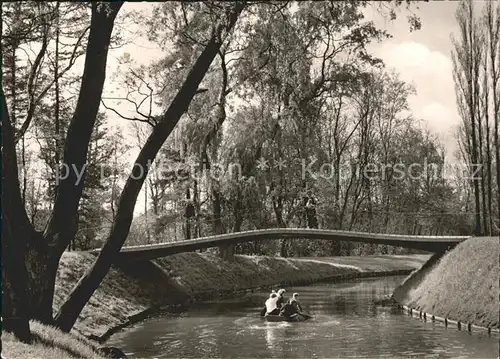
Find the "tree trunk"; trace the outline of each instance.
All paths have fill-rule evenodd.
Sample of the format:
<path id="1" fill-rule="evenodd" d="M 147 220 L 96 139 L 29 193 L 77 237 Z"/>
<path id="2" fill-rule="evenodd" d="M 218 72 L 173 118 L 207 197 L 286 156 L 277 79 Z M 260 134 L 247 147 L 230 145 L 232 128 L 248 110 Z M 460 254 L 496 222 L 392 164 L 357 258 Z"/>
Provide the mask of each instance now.
<path id="1" fill-rule="evenodd" d="M 212 200 L 213 222 L 213 234 L 215 235 L 219 235 L 224 233 L 223 225 L 221 217 L 221 211 L 222 213 L 221 204 L 221 194 L 219 190 L 214 186 L 212 189 Z"/>
<path id="2" fill-rule="evenodd" d="M 197 238 L 201 237 L 201 224 L 200 211 L 201 207 L 200 202 L 200 191 L 199 187 L 198 182 L 195 178 L 193 184 L 193 203 L 195 211 L 195 238 Z"/>
<path id="3" fill-rule="evenodd" d="M 499 69 L 495 69 L 495 65 L 492 65 L 493 85 L 493 94 L 494 116 L 494 141 L 496 169 L 497 199 L 497 222 L 500 229 L 500 134 L 499 130 L 500 114 L 500 100 L 499 95 L 497 91 L 497 83 L 498 85 L 497 72 Z M 500 230 L 498 230 L 496 234 L 500 234 Z M 497 21 L 500 21 L 498 18 Z"/>
<path id="4" fill-rule="evenodd" d="M 490 99 L 488 83 L 488 61 L 486 56 L 484 61 L 483 76 L 483 85 L 484 89 L 483 108 L 484 115 L 485 121 L 485 132 L 486 130 L 485 139 L 486 145 L 485 149 L 486 159 L 486 172 L 487 176 L 486 180 L 487 196 L 487 211 L 488 215 L 485 219 L 485 228 L 487 228 L 486 233 L 491 236 L 493 227 L 492 216 L 493 216 L 492 209 L 492 179 L 491 166 L 492 162 L 491 155 L 491 141 L 490 114 L 490 110 L 489 101 Z M 486 43 L 486 51 L 488 50 L 488 46 Z"/>
<path id="5" fill-rule="evenodd" d="M 35 319 L 43 323 L 53 325 L 53 300 L 55 287 L 55 283 L 59 259 L 54 253 L 54 249 L 44 244 L 40 246 L 30 245 L 25 257 L 26 263 L 29 272 L 30 308 L 30 318 Z M 30 235 L 37 237 L 35 241 L 43 241 L 41 234 L 34 232 Z"/>
<path id="6" fill-rule="evenodd" d="M 498 82 L 499 80 L 497 64 L 499 34 L 496 30 L 498 23 L 500 20 L 497 15 L 498 13 L 494 11 L 493 2 L 489 1 L 486 5 L 489 47 L 490 65 L 490 77 L 492 80 L 492 84 L 491 88 L 493 97 L 493 114 L 494 128 L 493 137 L 496 167 L 497 203 L 497 216 L 496 220 L 500 227 L 500 143 L 499 138 L 500 106 L 500 100 L 498 90 Z"/>
<path id="7" fill-rule="evenodd" d="M 479 181 L 475 173 L 472 179 L 474 192 L 475 206 L 475 227 L 474 234 L 478 236 L 482 233 L 481 226 L 481 213 L 480 194 Z M 471 117 L 472 135 L 472 172 L 475 172 L 476 167 L 478 163 L 477 146 L 476 128 L 474 110 L 473 108 L 470 115 Z"/>
<path id="8" fill-rule="evenodd" d="M 476 39 L 474 31 L 476 29 L 473 11 L 473 5 L 470 1 L 466 6 L 467 6 L 469 26 L 467 28 L 467 38 L 470 51 L 467 55 L 468 57 L 468 84 L 469 88 L 468 95 L 468 103 L 469 117 L 471 129 L 471 144 L 472 156 L 471 161 L 474 169 L 478 162 L 477 144 L 476 125 L 476 104 L 479 99 L 479 95 L 477 90 L 478 72 L 480 58 L 476 58 L 476 49 L 478 45 Z M 475 206 L 475 235 L 480 235 L 482 231 L 481 228 L 481 215 L 480 194 L 479 181 L 475 176 L 472 180 L 474 190 Z"/>
<path id="9" fill-rule="evenodd" d="M 199 85 L 224 41 L 223 31 L 229 32 L 234 26 L 245 5 L 243 2 L 236 2 L 227 15 L 227 19 L 218 24 L 210 40 L 196 61 L 189 73 L 184 83 L 169 107 L 148 138 L 146 143 L 140 152 L 136 160 L 131 174 L 128 178 L 120 197 L 116 218 L 111 229 L 109 236 L 92 268 L 81 278 L 60 309 L 56 317 L 57 326 L 64 331 L 71 330 L 79 314 L 107 273 L 128 235 L 133 217 L 134 208 L 148 169 L 147 163 L 151 163 L 183 114 L 187 109 Z M 136 172 L 136 168 L 142 169 L 144 173 L 138 176 Z"/>
<path id="10" fill-rule="evenodd" d="M 191 239 L 191 217 L 192 219 L 191 212 L 192 204 L 191 199 L 190 188 L 189 185 L 186 189 L 186 200 L 185 215 L 184 213 L 185 219 L 185 240 L 187 240 Z"/>
<path id="11" fill-rule="evenodd" d="M 240 232 L 241 230 L 241 226 L 243 222 L 242 205 L 242 197 L 241 188 L 239 184 L 237 191 L 237 197 L 233 212 L 234 214 L 234 218 L 235 220 L 233 228 L 233 232 Z"/>
<path id="12" fill-rule="evenodd" d="M 114 3 L 92 3 L 92 17 L 81 86 L 75 112 L 68 128 L 64 149 L 63 163 L 70 167 L 69 175 L 65 179 L 61 179 L 57 189 L 54 207 L 44 235 L 47 240 L 56 247 L 55 255 L 59 257 L 71 241 L 73 229 L 73 219 L 77 212 L 84 185 L 84 175 L 79 181 L 76 173 L 85 170 L 89 144 L 100 104 L 101 97 L 106 74 L 107 55 L 115 18 L 122 5 L 121 1 Z"/>
<path id="13" fill-rule="evenodd" d="M 212 199 L 213 221 L 213 231 L 215 235 L 223 234 L 225 232 L 224 227 L 221 216 L 222 209 L 221 202 L 221 194 L 218 188 L 212 185 Z M 229 244 L 227 245 L 218 247 L 219 251 L 219 254 L 222 259 L 231 261 L 234 257 L 234 244 Z"/>
<path id="14" fill-rule="evenodd" d="M 22 188 L 21 192 L 22 196 L 22 200 L 23 206 L 26 206 L 26 199 L 27 185 L 28 187 L 27 180 L 28 174 L 26 162 L 26 153 L 25 136 L 22 136 L 21 141 L 21 152 L 22 174 L 23 180 L 22 184 Z"/>
<path id="15" fill-rule="evenodd" d="M 483 43 L 482 32 L 479 26 L 477 18 L 474 13 L 474 5 L 472 1 L 468 0 L 460 4 L 456 14 L 460 30 L 458 39 L 454 42 L 453 61 L 454 69 L 453 73 L 457 91 L 457 97 L 461 103 L 460 107 L 462 107 L 461 115 L 464 127 L 464 139 L 466 146 L 466 154 L 463 156 L 471 167 L 470 176 L 471 176 L 479 164 L 478 145 L 478 137 L 477 132 L 480 119 L 477 113 L 480 106 L 478 104 L 481 100 L 481 95 L 479 87 L 481 66 L 483 58 L 483 53 L 481 50 Z M 474 196 L 475 223 L 474 234 L 479 236 L 482 232 L 481 227 L 481 203 L 480 198 L 481 194 L 479 180 L 476 175 L 472 178 L 469 177 L 470 188 L 471 186 Z"/>
<path id="16" fill-rule="evenodd" d="M 499 126 L 500 118 L 499 113 L 496 113 L 495 118 L 495 149 L 496 165 L 496 169 L 497 175 L 496 173 L 497 181 L 497 217 L 499 229 L 500 227 L 500 138 Z"/>
<path id="17" fill-rule="evenodd" d="M 59 46 L 60 26 L 60 22 L 59 3 L 56 4 L 57 20 L 56 27 L 55 50 L 55 57 L 54 62 L 55 64 L 54 69 L 55 93 L 54 116 L 55 147 L 54 160 L 57 167 L 60 161 L 60 97 L 59 74 Z"/>
<path id="18" fill-rule="evenodd" d="M 150 244 L 151 242 L 151 235 L 149 226 L 148 207 L 148 198 L 147 181 L 145 181 L 144 186 L 144 213 L 145 227 L 147 243 Z"/>
<path id="19" fill-rule="evenodd" d="M 18 176 L 17 159 L 14 140 L 14 133 L 10 120 L 6 101 L 3 90 L 1 88 L 2 106 L 2 215 L 2 329 L 13 333 L 21 341 L 27 343 L 31 342 L 31 336 L 29 324 L 28 287 L 28 275 L 24 257 L 27 247 L 28 233 L 32 228 L 23 205 L 21 196 Z"/>
<path id="20" fill-rule="evenodd" d="M 479 158 L 478 158 L 480 166 L 480 171 L 479 173 L 480 177 L 481 195 L 482 215 L 483 225 L 482 230 L 482 234 L 487 233 L 488 229 L 488 216 L 486 195 L 486 191 L 484 171 L 484 157 L 483 134 L 483 126 L 482 121 L 483 117 L 479 108 L 479 100 L 478 102 L 478 109 L 477 113 L 478 119 L 478 126 L 479 148 Z"/>
<path id="21" fill-rule="evenodd" d="M 57 188 L 54 207 L 43 237 L 46 240 L 42 244 L 38 235 L 32 233 L 33 240 L 26 255 L 27 265 L 29 272 L 30 304 L 31 317 L 48 324 L 53 323 L 52 308 L 56 272 L 60 257 L 66 248 L 71 244 L 76 231 L 75 224 L 79 202 L 83 191 L 83 178 L 78 182 L 74 169 L 81 170 L 85 165 L 91 135 L 99 107 L 104 82 L 108 51 L 114 20 L 122 4 L 118 2 L 105 4 L 111 11 L 103 8 L 103 4 L 92 3 L 92 19 L 80 92 L 74 116 L 69 126 L 65 144 L 63 162 L 72 168 L 68 177 L 61 180 Z"/>
<path id="22" fill-rule="evenodd" d="M 225 54 L 223 51 L 219 51 L 221 63 L 222 77 L 221 86 L 219 93 L 217 107 L 218 111 L 216 120 L 210 132 L 205 137 L 202 149 L 202 158 L 205 162 L 205 166 L 210 176 L 209 180 L 211 189 L 213 220 L 212 226 L 214 235 L 216 235 L 224 233 L 224 228 L 221 217 L 221 193 L 219 189 L 219 181 L 211 176 L 211 163 L 208 154 L 208 147 L 216 138 L 217 134 L 222 126 L 227 117 L 225 105 L 226 105 L 226 98 L 228 94 L 228 73 L 225 60 Z M 233 258 L 234 250 L 234 245 L 225 245 L 218 247 L 220 257 L 224 259 L 230 260 Z M 212 160 L 217 159 L 217 149 L 214 148 L 212 156 Z"/>
<path id="23" fill-rule="evenodd" d="M 186 217 L 185 222 L 185 238 L 183 239 L 187 240 L 191 239 L 191 223 L 190 218 Z"/>

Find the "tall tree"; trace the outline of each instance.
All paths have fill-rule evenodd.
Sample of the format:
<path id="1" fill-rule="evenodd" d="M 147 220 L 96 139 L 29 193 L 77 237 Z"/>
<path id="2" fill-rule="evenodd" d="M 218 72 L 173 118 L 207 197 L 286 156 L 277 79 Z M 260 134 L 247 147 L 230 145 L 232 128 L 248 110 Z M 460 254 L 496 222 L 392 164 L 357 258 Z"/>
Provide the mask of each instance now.
<path id="1" fill-rule="evenodd" d="M 481 162 L 485 170 L 486 178 L 482 177 L 481 182 L 482 190 L 483 212 L 483 225 L 485 234 L 490 235 L 492 234 L 493 223 L 492 216 L 492 155 L 491 140 L 490 117 L 490 85 L 488 77 L 488 44 L 485 40 L 485 47 L 484 51 L 485 55 L 483 59 L 482 70 L 481 93 L 480 104 L 481 110 L 477 112 L 482 115 L 480 120 L 484 120 L 485 133 L 482 136 L 482 126 L 480 126 L 481 152 L 483 153 Z"/>
<path id="2" fill-rule="evenodd" d="M 18 228 L 12 226 L 12 231 L 4 238 L 6 242 L 19 238 L 25 238 L 28 244 L 28 251 L 26 255 L 26 260 L 29 276 L 29 291 L 30 297 L 29 316 L 47 323 L 52 323 L 52 305 L 56 273 L 60 257 L 74 235 L 74 223 L 83 187 L 83 181 L 77 174 L 81 174 L 87 157 L 87 150 L 96 117 L 104 82 L 108 48 L 115 18 L 122 4 L 118 2 L 106 4 L 100 3 L 92 3 L 92 13 L 91 26 L 87 48 L 87 53 L 79 97 L 75 112 L 69 127 L 64 149 L 63 162 L 73 169 L 66 178 L 61 180 L 57 190 L 53 212 L 43 235 L 35 231 L 32 225 L 28 223 Z M 15 183 L 5 182 L 4 187 L 12 196 L 17 198 L 21 196 L 19 189 L 15 187 Z M 26 214 L 25 209 L 17 208 L 14 218 L 18 221 L 24 221 Z M 17 172 L 15 167 L 8 167 L 4 175 L 8 178 L 17 178 Z M 5 136 L 14 136 L 14 132 L 7 132 Z M 4 143 L 12 143 L 16 140 L 12 138 Z"/>
<path id="3" fill-rule="evenodd" d="M 479 120 L 477 111 L 479 107 L 480 95 L 479 89 L 481 80 L 480 76 L 480 72 L 483 54 L 482 41 L 483 37 L 475 14 L 473 1 L 468 0 L 461 2 L 457 10 L 456 17 L 460 30 L 458 38 L 452 37 L 454 47 L 452 55 L 454 72 L 454 79 L 456 87 L 458 107 L 461 109 L 460 114 L 464 123 L 467 135 L 468 147 L 470 151 L 469 155 L 468 164 L 470 169 L 471 181 L 474 190 L 475 212 L 475 228 L 474 233 L 479 236 L 482 232 L 481 217 L 482 210 L 481 205 L 480 178 L 482 171 L 478 174 L 475 170 L 479 167 L 481 171 L 483 165 L 479 162 L 480 156 L 479 152 L 478 127 Z"/>
<path id="4" fill-rule="evenodd" d="M 127 237 L 133 217 L 133 213 L 136 201 L 147 174 L 148 164 L 152 162 L 165 141 L 183 114 L 187 109 L 211 63 L 219 51 L 228 34 L 234 26 L 240 14 L 246 6 L 245 2 L 236 2 L 236 3 L 224 6 L 223 18 L 218 24 L 214 26 L 209 40 L 189 72 L 185 81 L 170 105 L 156 125 L 134 163 L 132 172 L 127 180 L 119 201 L 116 217 L 107 240 L 92 268 L 82 277 L 61 307 L 56 317 L 57 326 L 65 331 L 70 331 L 81 311 L 107 273 L 116 255 L 120 250 Z"/>
<path id="5" fill-rule="evenodd" d="M 500 106 L 500 90 L 499 86 L 500 76 L 500 6 L 491 0 L 486 3 L 484 16 L 483 20 L 486 28 L 486 53 L 488 57 L 488 65 L 485 76 L 491 80 L 491 91 L 492 105 L 493 109 L 492 114 L 494 124 L 494 128 L 492 132 L 493 142 L 492 149 L 494 153 L 496 168 L 497 200 L 497 232 L 500 232 L 500 144 L 499 140 Z M 490 144 L 490 139 L 488 136 L 487 140 Z M 491 173 L 489 169 L 489 178 L 491 177 Z M 489 157 L 491 155 L 489 149 L 488 150 Z M 489 181 L 491 187 L 492 181 Z"/>

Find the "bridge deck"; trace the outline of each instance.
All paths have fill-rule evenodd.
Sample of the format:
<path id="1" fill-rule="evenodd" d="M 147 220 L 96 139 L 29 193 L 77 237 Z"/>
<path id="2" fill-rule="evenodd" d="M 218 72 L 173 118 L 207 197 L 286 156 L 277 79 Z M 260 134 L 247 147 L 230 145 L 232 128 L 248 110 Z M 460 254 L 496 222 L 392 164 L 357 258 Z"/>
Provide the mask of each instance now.
<path id="1" fill-rule="evenodd" d="M 472 237 L 464 236 L 430 236 L 385 234 L 319 229 L 293 228 L 274 228 L 267 229 L 247 231 L 217 235 L 176 242 L 160 243 L 123 247 L 117 260 L 125 262 L 158 258 L 178 253 L 219 246 L 257 240 L 291 238 L 298 238 L 357 242 L 379 244 L 384 244 L 416 249 L 426 250 L 430 252 L 437 252 Z M 98 249 L 91 252 L 100 253 Z"/>

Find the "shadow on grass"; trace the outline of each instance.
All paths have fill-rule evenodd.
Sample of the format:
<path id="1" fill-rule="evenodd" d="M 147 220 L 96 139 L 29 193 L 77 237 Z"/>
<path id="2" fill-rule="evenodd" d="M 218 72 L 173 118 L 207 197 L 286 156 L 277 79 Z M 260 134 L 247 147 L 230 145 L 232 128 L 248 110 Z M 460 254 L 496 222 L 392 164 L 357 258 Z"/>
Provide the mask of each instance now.
<path id="1" fill-rule="evenodd" d="M 56 342 L 52 340 L 45 338 L 43 338 L 40 334 L 36 333 L 32 333 L 33 339 L 33 344 L 38 343 L 44 345 L 48 347 L 54 347 L 63 350 L 69 354 L 74 357 L 81 358 L 81 352 L 80 352 L 75 349 L 71 347 L 69 343 L 67 345 L 62 343 Z"/>

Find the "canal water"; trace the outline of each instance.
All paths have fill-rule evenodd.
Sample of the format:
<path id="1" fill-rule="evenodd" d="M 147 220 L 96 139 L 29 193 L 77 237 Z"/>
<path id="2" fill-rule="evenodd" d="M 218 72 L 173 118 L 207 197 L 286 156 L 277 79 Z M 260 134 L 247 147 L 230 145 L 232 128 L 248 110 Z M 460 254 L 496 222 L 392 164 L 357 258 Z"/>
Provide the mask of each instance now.
<path id="1" fill-rule="evenodd" d="M 131 358 L 408 358 L 498 358 L 498 337 L 479 332 L 473 333 L 445 327 L 442 323 L 425 322 L 405 315 L 392 308 L 376 306 L 373 301 L 391 293 L 404 277 L 391 277 L 367 279 L 341 283 L 326 283 L 300 287 L 287 288 L 287 296 L 299 291 L 303 308 L 314 314 L 314 319 L 299 323 L 269 323 L 257 316 L 269 292 L 254 292 L 242 297 L 199 304 L 180 314 L 165 314 L 146 320 L 112 336 L 106 345 L 119 347 Z"/>

